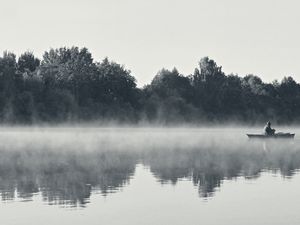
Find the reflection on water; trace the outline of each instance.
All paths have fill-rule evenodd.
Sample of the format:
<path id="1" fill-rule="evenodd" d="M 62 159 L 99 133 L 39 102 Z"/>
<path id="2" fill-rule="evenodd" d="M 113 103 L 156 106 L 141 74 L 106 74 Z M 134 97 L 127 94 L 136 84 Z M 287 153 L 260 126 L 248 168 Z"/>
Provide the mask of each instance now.
<path id="1" fill-rule="evenodd" d="M 41 192 L 44 201 L 54 204 L 60 204 L 83 205 L 87 203 L 93 189 L 99 190 L 105 195 L 110 192 L 114 191 L 126 184 L 130 177 L 134 172 L 136 159 L 135 155 L 121 152 L 54 152 L 44 149 L 40 151 L 31 151 L 30 149 L 16 152 L 10 151 L 1 151 L 0 168 L 0 181 L 1 196 L 3 201 L 12 200 L 15 196 L 16 190 L 19 198 L 30 199 L 36 192 Z"/>
<path id="2" fill-rule="evenodd" d="M 54 131 L 49 132 L 42 131 L 2 132 L 0 150 L 0 189 L 2 202 L 8 202 L 17 198 L 29 202 L 37 194 L 41 195 L 43 200 L 49 204 L 54 204 L 85 207 L 92 194 L 100 193 L 104 195 L 120 191 L 124 186 L 129 185 L 135 171 L 136 165 L 141 164 L 147 166 L 157 181 L 163 184 L 169 183 L 175 185 L 181 179 L 187 179 L 197 187 L 200 198 L 212 197 L 217 188 L 222 188 L 222 182 L 240 177 L 251 179 L 258 178 L 263 170 L 272 173 L 280 173 L 285 177 L 291 178 L 296 170 L 300 168 L 300 150 L 296 141 L 281 141 L 255 142 L 249 141 L 243 135 L 243 130 L 236 129 L 230 130 L 204 130 L 198 129 L 162 130 L 158 129 L 142 130 L 128 129 L 122 130 L 101 129 L 83 131 L 78 130 Z"/>
<path id="3" fill-rule="evenodd" d="M 162 183 L 169 182 L 175 184 L 181 178 L 190 177 L 194 185 L 198 187 L 200 197 L 209 197 L 213 195 L 216 188 L 220 187 L 223 180 L 228 180 L 242 176 L 249 179 L 254 179 L 258 177 L 262 171 L 276 172 L 279 171 L 284 177 L 291 177 L 300 166 L 300 152 L 294 144 L 290 142 L 278 143 L 276 141 L 267 143 L 255 142 L 248 142 L 246 146 L 235 143 L 229 146 L 225 146 L 199 147 L 192 149 L 184 149 L 168 151 L 167 152 L 158 150 L 149 152 L 144 159 L 146 163 L 150 166 L 152 172 Z M 263 150 L 263 144 L 267 144 L 270 150 L 266 151 Z"/>

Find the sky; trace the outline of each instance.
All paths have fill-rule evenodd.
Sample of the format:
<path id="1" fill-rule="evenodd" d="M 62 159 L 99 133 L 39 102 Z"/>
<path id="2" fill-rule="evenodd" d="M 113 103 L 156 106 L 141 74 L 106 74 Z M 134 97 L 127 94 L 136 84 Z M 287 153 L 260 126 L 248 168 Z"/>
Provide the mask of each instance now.
<path id="1" fill-rule="evenodd" d="M 276 79 L 280 80 L 285 76 L 292 76 L 300 83 L 300 12 L 300 1 L 296 0 L 169 0 L 11 0 L 0 0 L 0 52 L 7 50 L 11 51 L 18 55 L 27 50 L 33 51 L 35 55 L 41 58 L 44 52 L 52 48 L 77 46 L 88 48 L 97 62 L 106 57 L 123 65 L 130 70 L 137 80 L 138 86 L 142 86 L 151 82 L 152 78 L 163 68 L 170 69 L 176 67 L 183 75 L 190 75 L 198 65 L 199 60 L 206 55 L 220 64 L 226 74 L 234 73 L 243 76 L 250 74 L 258 75 L 266 82 L 270 82 Z"/>

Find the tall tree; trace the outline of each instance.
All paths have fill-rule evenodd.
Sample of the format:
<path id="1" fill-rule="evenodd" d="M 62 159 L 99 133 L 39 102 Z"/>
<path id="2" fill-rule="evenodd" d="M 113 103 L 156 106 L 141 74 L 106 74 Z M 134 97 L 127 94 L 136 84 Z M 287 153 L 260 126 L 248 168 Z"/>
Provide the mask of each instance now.
<path id="1" fill-rule="evenodd" d="M 197 106 L 203 108 L 207 113 L 209 115 L 213 117 L 213 115 L 220 111 L 221 97 L 222 92 L 221 91 L 221 87 L 226 79 L 225 75 L 222 71 L 222 67 L 218 66 L 215 61 L 208 58 L 209 57 L 205 57 L 200 60 L 199 65 L 199 69 L 195 69 L 194 75 L 192 77 L 192 81 L 195 93 L 195 97 L 194 101 Z"/>
<path id="2" fill-rule="evenodd" d="M 40 62 L 40 60 L 34 56 L 32 52 L 27 51 L 27 52 L 24 53 L 19 57 L 17 65 L 19 71 L 22 72 L 31 72 L 35 71 L 38 66 L 39 68 Z"/>
<path id="3" fill-rule="evenodd" d="M 76 101 L 80 104 L 84 104 L 84 99 L 88 97 L 89 93 L 89 89 L 88 86 L 91 79 L 92 74 L 95 70 L 95 66 L 91 53 L 85 48 L 80 49 L 77 47 L 68 48 L 64 47 L 65 48 L 54 49 L 50 49 L 50 51 L 44 53 L 42 62 L 41 63 L 42 74 L 44 75 L 45 80 L 48 80 L 48 82 L 53 83 L 56 87 L 64 89 L 65 88 L 71 91 L 71 92 L 75 97 Z"/>

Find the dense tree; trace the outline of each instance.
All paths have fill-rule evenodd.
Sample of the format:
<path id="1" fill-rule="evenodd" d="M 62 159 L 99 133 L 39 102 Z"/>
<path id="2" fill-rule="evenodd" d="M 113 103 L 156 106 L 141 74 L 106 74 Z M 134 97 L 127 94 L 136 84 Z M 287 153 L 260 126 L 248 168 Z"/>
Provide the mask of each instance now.
<path id="1" fill-rule="evenodd" d="M 16 58 L 15 54 L 8 52 L 4 52 L 2 57 L 0 59 L 0 107 L 1 117 L 2 121 L 7 122 L 13 121 L 15 119 L 14 116 L 14 107 L 13 102 L 15 95 L 19 92 L 16 88 L 16 81 L 20 81 L 21 80 L 17 78 L 17 67 Z"/>
<path id="2" fill-rule="evenodd" d="M 32 72 L 36 70 L 36 69 L 40 64 L 40 60 L 35 57 L 32 52 L 26 52 L 20 56 L 18 60 L 17 67 L 18 65 L 18 70 L 21 72 Z"/>
<path id="3" fill-rule="evenodd" d="M 136 100 L 135 98 L 136 92 L 136 79 L 132 76 L 130 71 L 125 69 L 123 66 L 114 62 L 110 62 L 106 57 L 102 62 L 97 64 L 97 71 L 95 79 L 95 93 L 96 97 L 100 97 L 100 99 L 104 100 L 108 103 L 115 102 L 120 102 L 118 103 L 124 102 L 132 104 L 135 104 Z M 101 89 L 98 88 L 100 85 Z"/>
<path id="4" fill-rule="evenodd" d="M 222 85 L 221 87 L 220 94 L 220 104 L 219 106 L 221 110 L 219 116 L 223 117 L 227 117 L 229 119 L 237 119 L 242 120 L 243 118 L 245 107 L 243 99 L 241 98 L 242 94 L 242 84 L 241 80 L 238 76 L 234 75 L 229 75 Z"/>
<path id="5" fill-rule="evenodd" d="M 41 65 L 45 79 L 53 79 L 53 85 L 58 88 L 70 90 L 79 104 L 84 104 L 84 99 L 89 97 L 88 94 L 88 88 L 91 77 L 94 71 L 95 71 L 95 67 L 91 53 L 90 54 L 86 48 L 79 49 L 78 47 L 67 48 L 66 47 L 58 49 L 52 49 L 48 52 L 44 52 L 43 59 Z"/>
<path id="6" fill-rule="evenodd" d="M 180 74 L 176 67 L 172 70 L 163 69 L 158 72 L 150 84 L 138 89 L 135 77 L 123 66 L 106 58 L 100 62 L 94 61 L 91 53 L 85 48 L 71 47 L 46 50 L 41 61 L 30 52 L 24 52 L 18 59 L 14 53 L 4 52 L 0 59 L 0 121 L 12 123 L 28 123 L 44 121 L 49 122 L 111 120 L 121 122 L 136 122 L 143 121 L 165 123 L 176 123 L 187 122 L 191 123 L 212 122 L 226 122 L 231 121 L 252 123 L 270 120 L 280 123 L 300 122 L 300 85 L 291 77 L 286 77 L 280 82 L 265 83 L 257 76 L 249 74 L 244 77 L 236 75 L 226 75 L 213 59 L 206 57 L 201 59 L 193 74 L 186 76 Z"/>
<path id="7" fill-rule="evenodd" d="M 150 85 L 145 87 L 143 92 L 147 93 L 146 95 L 146 100 L 144 103 L 145 111 L 144 111 L 147 116 L 147 119 L 154 120 L 158 119 L 160 122 L 181 121 L 188 121 L 193 119 L 194 107 L 190 103 L 192 95 L 192 87 L 189 78 L 182 75 L 175 68 L 171 71 L 163 69 L 154 77 Z"/>
<path id="8" fill-rule="evenodd" d="M 291 77 L 285 77 L 277 88 L 278 94 L 278 95 L 280 99 L 279 103 L 281 107 L 279 108 L 280 110 L 280 114 L 284 115 L 285 116 L 281 116 L 281 120 L 286 123 L 300 118 L 299 116 L 300 110 L 300 85 L 296 83 L 294 79 Z"/>
<path id="9" fill-rule="evenodd" d="M 195 95 L 194 104 L 201 108 L 205 111 L 208 118 L 210 120 L 216 119 L 217 114 L 220 112 L 222 103 L 220 98 L 222 94 L 222 87 L 226 80 L 225 74 L 222 72 L 222 68 L 218 66 L 215 62 L 207 57 L 204 58 L 199 61 L 199 68 L 200 69 L 196 68 L 194 73 L 191 77 Z"/>

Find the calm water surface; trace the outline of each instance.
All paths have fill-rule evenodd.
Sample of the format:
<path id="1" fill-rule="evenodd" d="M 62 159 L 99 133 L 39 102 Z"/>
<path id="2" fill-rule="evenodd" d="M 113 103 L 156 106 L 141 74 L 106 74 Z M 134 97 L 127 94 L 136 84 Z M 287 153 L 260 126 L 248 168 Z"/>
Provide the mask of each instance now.
<path id="1" fill-rule="evenodd" d="M 1 224 L 73 224 L 163 224 L 300 224 L 300 214 L 298 210 L 300 203 L 300 141 L 297 137 L 300 130 L 295 128 L 280 130 L 295 132 L 296 138 L 292 141 L 249 141 L 244 134 L 248 132 L 261 132 L 257 129 L 235 128 L 216 128 L 210 129 L 198 128 L 55 128 L 1 128 L 0 133 L 0 160 Z"/>

